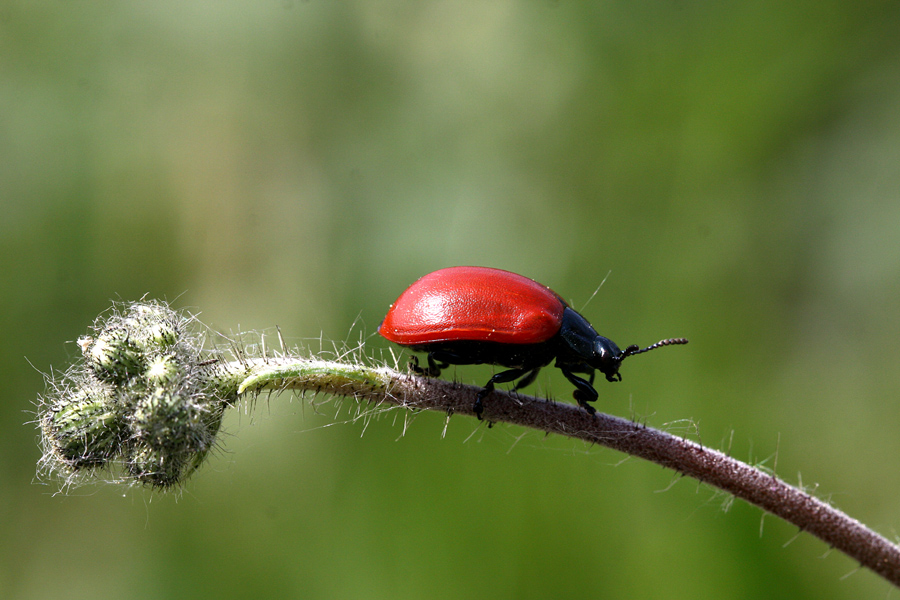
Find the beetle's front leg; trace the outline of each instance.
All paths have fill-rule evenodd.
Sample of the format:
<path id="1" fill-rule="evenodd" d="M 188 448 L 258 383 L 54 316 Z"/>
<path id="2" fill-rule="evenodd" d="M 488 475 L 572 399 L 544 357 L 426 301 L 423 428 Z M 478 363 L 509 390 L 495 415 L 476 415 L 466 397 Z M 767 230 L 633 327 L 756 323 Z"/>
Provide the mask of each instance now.
<path id="1" fill-rule="evenodd" d="M 564 367 L 560 367 L 562 372 L 568 380 L 574 384 L 576 388 L 572 395 L 580 406 L 586 410 L 591 415 L 595 414 L 596 409 L 588 403 L 596 401 L 598 397 L 598 393 L 590 382 L 576 375 L 570 370 Z"/>

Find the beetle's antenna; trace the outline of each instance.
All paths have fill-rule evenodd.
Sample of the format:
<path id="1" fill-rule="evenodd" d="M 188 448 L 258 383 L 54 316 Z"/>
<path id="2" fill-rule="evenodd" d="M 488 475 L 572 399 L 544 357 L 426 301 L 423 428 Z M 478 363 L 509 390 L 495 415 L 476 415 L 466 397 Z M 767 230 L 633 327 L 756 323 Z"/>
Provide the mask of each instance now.
<path id="1" fill-rule="evenodd" d="M 671 338 L 660 341 L 645 348 L 641 349 L 636 345 L 629 345 L 623 352 L 620 361 L 629 356 L 643 353 L 658 348 L 671 345 L 683 345 L 688 343 L 687 338 Z"/>

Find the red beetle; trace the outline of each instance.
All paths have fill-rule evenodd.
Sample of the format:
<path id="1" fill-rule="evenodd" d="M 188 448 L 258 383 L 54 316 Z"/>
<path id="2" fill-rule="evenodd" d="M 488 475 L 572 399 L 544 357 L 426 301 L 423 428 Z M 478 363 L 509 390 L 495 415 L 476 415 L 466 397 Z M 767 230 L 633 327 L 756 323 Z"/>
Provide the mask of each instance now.
<path id="1" fill-rule="evenodd" d="M 416 372 L 436 377 L 451 364 L 491 364 L 509 368 L 494 375 L 477 395 L 473 409 L 480 420 L 483 409 L 483 399 L 493 391 L 495 384 L 519 380 L 512 390 L 527 386 L 534 381 L 540 369 L 556 359 L 555 365 L 576 387 L 573 396 L 584 409 L 593 414 L 596 410 L 588 403 L 597 400 L 598 394 L 593 385 L 595 370 L 602 372 L 608 381 L 621 381 L 620 364 L 627 357 L 663 346 L 688 343 L 684 338 L 667 339 L 642 349 L 632 344 L 622 352 L 613 341 L 598 334 L 586 319 L 549 288 L 531 279 L 504 270 L 482 267 L 452 267 L 433 272 L 417 280 L 392 304 L 378 332 L 390 341 L 413 350 L 428 353 L 428 368 L 421 368 L 414 356 L 410 364 Z M 589 375 L 587 380 L 576 373 Z"/>

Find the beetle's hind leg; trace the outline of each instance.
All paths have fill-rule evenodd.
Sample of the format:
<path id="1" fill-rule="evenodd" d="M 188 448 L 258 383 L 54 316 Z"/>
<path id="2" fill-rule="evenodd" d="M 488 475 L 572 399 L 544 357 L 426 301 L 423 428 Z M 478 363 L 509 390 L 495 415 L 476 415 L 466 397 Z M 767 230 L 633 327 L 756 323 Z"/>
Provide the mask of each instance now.
<path id="1" fill-rule="evenodd" d="M 535 380 L 540 370 L 540 367 L 533 369 L 518 381 L 512 389 L 512 391 L 516 391 L 520 389 L 528 386 L 532 384 Z"/>
<path id="2" fill-rule="evenodd" d="M 433 353 L 429 352 L 427 356 L 428 366 L 426 367 L 421 367 L 417 356 L 411 356 L 408 365 L 409 369 L 418 374 L 433 377 L 438 377 L 441 373 L 443 369 L 447 368 L 449 364 L 445 362 L 440 362 L 435 360 Z"/>
<path id="3" fill-rule="evenodd" d="M 537 369 L 511 369 L 496 374 L 487 382 L 482 390 L 477 394 L 473 409 L 478 419 L 482 421 L 483 405 L 483 399 L 492 393 L 495 388 L 495 383 L 504 383 L 512 381 L 524 376 L 528 384 L 535 379 Z M 517 385 L 515 389 L 521 385 Z"/>

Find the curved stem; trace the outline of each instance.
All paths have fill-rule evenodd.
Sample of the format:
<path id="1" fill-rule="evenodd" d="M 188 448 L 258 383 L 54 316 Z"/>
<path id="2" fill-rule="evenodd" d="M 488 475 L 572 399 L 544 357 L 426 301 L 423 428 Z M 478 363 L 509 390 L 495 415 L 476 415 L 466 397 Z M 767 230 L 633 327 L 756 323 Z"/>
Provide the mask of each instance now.
<path id="1" fill-rule="evenodd" d="M 576 406 L 495 390 L 484 402 L 484 418 L 490 422 L 503 422 L 579 439 L 648 460 L 718 488 L 761 508 L 808 532 L 856 560 L 895 585 L 900 587 L 900 548 L 841 511 L 774 476 L 719 452 L 696 443 L 628 420 L 600 413 L 592 416 Z M 253 373 L 242 380 L 238 394 L 258 392 L 266 389 L 322 392 L 411 408 L 472 415 L 473 399 L 480 388 L 442 380 L 401 373 L 385 368 L 373 368 L 326 361 L 287 359 L 253 359 L 242 363 L 244 373 Z"/>

